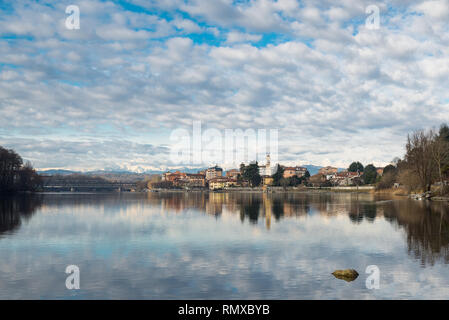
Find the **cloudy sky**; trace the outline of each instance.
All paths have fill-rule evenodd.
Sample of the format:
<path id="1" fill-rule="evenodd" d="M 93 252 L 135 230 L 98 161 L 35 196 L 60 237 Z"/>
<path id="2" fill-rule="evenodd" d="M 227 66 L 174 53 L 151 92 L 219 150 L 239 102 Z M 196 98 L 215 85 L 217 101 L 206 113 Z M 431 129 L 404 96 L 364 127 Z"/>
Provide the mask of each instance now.
<path id="1" fill-rule="evenodd" d="M 287 163 L 346 166 L 353 160 L 382 165 L 403 154 L 406 135 L 412 130 L 437 126 L 449 119 L 449 0 L 424 1 L 412 0 L 370 1 L 224 0 L 164 0 L 99 1 L 95 0 L 45 1 L 0 1 L 0 145 L 14 149 L 38 168 L 97 169 L 119 169 L 140 170 L 172 167 L 176 165 L 170 161 L 171 133 L 180 128 L 191 130 L 193 121 L 201 121 L 203 128 L 230 129 L 277 129 L 279 133 L 279 161 Z M 66 29 L 67 5 L 77 5 L 80 11 L 80 29 Z M 380 12 L 380 28 L 366 28 L 366 7 L 376 5 Z"/>

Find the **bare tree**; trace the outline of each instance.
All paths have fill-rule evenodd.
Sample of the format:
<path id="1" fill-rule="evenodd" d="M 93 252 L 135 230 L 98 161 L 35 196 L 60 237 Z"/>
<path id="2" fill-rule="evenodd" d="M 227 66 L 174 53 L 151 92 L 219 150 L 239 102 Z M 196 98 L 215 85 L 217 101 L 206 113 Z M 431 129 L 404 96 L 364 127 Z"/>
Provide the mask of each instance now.
<path id="1" fill-rule="evenodd" d="M 0 146 L 0 192 L 4 192 L 13 191 L 16 181 L 19 170 L 23 163 L 22 159 L 15 151 L 6 149 Z"/>
<path id="2" fill-rule="evenodd" d="M 36 191 L 42 185 L 42 181 L 40 177 L 32 166 L 28 160 L 19 170 L 15 188 L 19 191 Z"/>
<path id="3" fill-rule="evenodd" d="M 443 169 L 444 165 L 446 165 L 449 160 L 449 144 L 442 135 L 436 135 L 432 144 L 431 150 L 431 154 L 438 171 L 439 180 L 441 184 L 441 192 L 443 192 Z"/>
<path id="4" fill-rule="evenodd" d="M 419 130 L 408 136 L 406 147 L 406 152 L 405 159 L 410 170 L 418 176 L 422 188 L 426 191 L 430 191 L 432 183 L 436 173 L 433 157 L 432 158 L 433 145 L 435 134 L 432 130 L 428 132 L 421 130 Z"/>
<path id="5" fill-rule="evenodd" d="M 40 177 L 33 168 L 30 162 L 28 162 L 24 165 L 21 157 L 13 150 L 11 150 L 0 147 L 0 193 L 23 191 L 36 191 L 41 185 L 41 181 Z"/>

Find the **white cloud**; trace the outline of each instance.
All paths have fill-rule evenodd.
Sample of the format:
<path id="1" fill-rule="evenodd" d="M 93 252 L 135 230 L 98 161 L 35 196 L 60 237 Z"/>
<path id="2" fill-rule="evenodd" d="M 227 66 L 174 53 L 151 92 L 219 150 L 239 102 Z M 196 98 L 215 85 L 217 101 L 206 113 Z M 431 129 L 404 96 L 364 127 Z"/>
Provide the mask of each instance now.
<path id="1" fill-rule="evenodd" d="M 156 10 L 132 12 L 112 2 L 80 1 L 81 29 L 74 32 L 64 29 L 64 3 L 51 7 L 24 1 L 15 3 L 13 12 L 2 12 L 0 16 L 0 34 L 9 38 L 0 40 L 0 134 L 4 143 L 29 157 L 32 151 L 25 143 L 14 143 L 32 136 L 34 142 L 58 136 L 60 141 L 70 143 L 73 134 L 103 141 L 120 136 L 156 145 L 167 144 L 170 130 L 180 127 L 190 127 L 192 120 L 202 120 L 205 126 L 220 128 L 279 128 L 282 149 L 281 160 L 344 166 L 354 159 L 382 164 L 402 154 L 405 134 L 417 128 L 435 126 L 449 119 L 449 98 L 446 90 L 449 85 L 449 29 L 445 18 L 447 2 L 393 1 L 396 11 L 388 12 L 385 3 L 381 1 L 381 29 L 373 30 L 364 29 L 365 7 L 370 1 L 315 2 L 306 0 L 300 7 L 296 1 L 252 1 L 233 4 L 229 0 L 199 1 L 137 1 L 133 4 Z M 79 155 L 80 160 L 65 158 L 67 165 L 88 165 L 88 160 L 99 165 L 126 162 L 122 150 L 99 143 L 95 147 L 102 151 L 92 157 Z M 147 161 L 163 165 L 166 159 L 162 154 Z M 156 16 L 157 10 L 168 10 L 166 15 Z M 36 152 L 45 147 L 37 143 Z M 42 160 L 38 166 L 49 167 Z M 164 135 L 153 134 L 164 129 Z"/>
<path id="2" fill-rule="evenodd" d="M 253 34 L 249 34 L 233 31 L 232 31 L 227 34 L 227 42 L 230 43 L 252 42 L 257 42 L 261 40 L 262 39 L 262 35 Z"/>
<path id="3" fill-rule="evenodd" d="M 449 18 L 449 5 L 448 1 L 444 0 L 436 0 L 434 1 L 426 1 L 415 6 L 415 9 L 419 12 L 423 13 L 427 16 L 432 19 L 445 19 Z"/>

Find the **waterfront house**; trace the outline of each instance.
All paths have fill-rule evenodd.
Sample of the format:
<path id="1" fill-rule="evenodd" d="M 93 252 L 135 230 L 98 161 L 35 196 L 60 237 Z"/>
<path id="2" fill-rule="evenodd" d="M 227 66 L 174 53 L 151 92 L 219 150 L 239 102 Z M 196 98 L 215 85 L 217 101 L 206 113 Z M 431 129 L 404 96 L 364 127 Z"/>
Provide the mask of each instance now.
<path id="1" fill-rule="evenodd" d="M 199 174 L 187 174 L 186 177 L 187 186 L 190 187 L 205 187 L 206 185 L 206 178 L 204 174 L 203 174 L 197 173 Z"/>
<path id="2" fill-rule="evenodd" d="M 307 170 L 308 172 L 307 168 L 299 166 L 296 166 L 295 169 L 296 175 L 299 179 L 300 178 L 306 175 Z"/>
<path id="3" fill-rule="evenodd" d="M 230 178 L 226 177 L 216 177 L 214 178 L 213 178 L 208 181 L 209 187 L 210 190 L 225 189 L 229 188 L 230 187 L 237 186 L 237 180 L 235 179 Z"/>
<path id="4" fill-rule="evenodd" d="M 307 170 L 308 169 L 303 167 L 297 166 L 294 167 L 284 167 L 283 170 L 284 168 L 283 178 L 289 178 L 295 176 L 296 176 L 299 178 L 303 177 L 306 174 Z"/>
<path id="5" fill-rule="evenodd" d="M 352 185 L 357 184 L 357 183 L 361 176 L 360 172 L 355 172 L 343 171 L 335 174 L 330 180 L 333 185 L 342 186 L 348 186 Z"/>
<path id="6" fill-rule="evenodd" d="M 295 167 L 284 167 L 283 178 L 288 178 L 292 177 L 296 175 L 296 172 Z"/>
<path id="7" fill-rule="evenodd" d="M 185 178 L 186 178 L 186 173 L 180 172 L 181 171 L 178 171 L 174 172 L 167 172 L 163 174 L 162 175 L 162 181 L 167 181 L 175 183 L 177 180 L 181 180 Z"/>

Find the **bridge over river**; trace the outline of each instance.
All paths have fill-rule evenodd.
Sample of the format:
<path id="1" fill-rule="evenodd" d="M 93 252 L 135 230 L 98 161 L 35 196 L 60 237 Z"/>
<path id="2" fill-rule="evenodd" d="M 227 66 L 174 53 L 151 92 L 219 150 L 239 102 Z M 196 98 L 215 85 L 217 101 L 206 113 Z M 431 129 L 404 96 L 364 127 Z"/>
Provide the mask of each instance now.
<path id="1" fill-rule="evenodd" d="M 78 178 L 58 176 L 49 176 L 47 177 L 43 177 L 43 190 L 46 192 L 127 192 L 132 191 L 136 189 L 136 183 L 123 182 L 115 181 L 109 181 L 105 179 L 101 178 L 94 177 L 90 178 Z"/>

